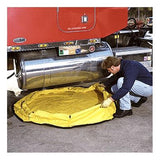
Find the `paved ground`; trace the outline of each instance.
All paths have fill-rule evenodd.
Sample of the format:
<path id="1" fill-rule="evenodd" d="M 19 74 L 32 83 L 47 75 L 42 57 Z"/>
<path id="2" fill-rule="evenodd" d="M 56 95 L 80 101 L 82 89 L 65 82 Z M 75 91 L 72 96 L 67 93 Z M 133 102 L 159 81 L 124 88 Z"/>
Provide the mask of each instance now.
<path id="1" fill-rule="evenodd" d="M 12 111 L 13 104 L 27 93 L 23 93 L 20 97 L 16 98 L 12 92 L 8 92 L 8 117 L 7 124 L 8 122 L 7 149 L 8 152 L 152 152 L 152 96 L 139 108 L 133 108 L 133 114 L 134 115 L 118 119 L 116 118 L 112 120 L 97 124 L 84 126 L 76 127 L 70 129 L 66 129 L 58 128 L 53 126 L 45 125 L 40 125 L 32 123 L 25 123 L 16 117 Z"/>

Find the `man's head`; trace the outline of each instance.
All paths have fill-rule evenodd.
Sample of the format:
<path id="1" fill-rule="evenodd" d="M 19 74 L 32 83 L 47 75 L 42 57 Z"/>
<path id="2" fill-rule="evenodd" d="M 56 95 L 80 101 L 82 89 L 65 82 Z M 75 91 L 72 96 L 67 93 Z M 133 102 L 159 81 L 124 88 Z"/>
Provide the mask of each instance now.
<path id="1" fill-rule="evenodd" d="M 107 57 L 101 64 L 101 68 L 103 69 L 107 69 L 108 71 L 109 72 L 113 74 L 117 74 L 115 73 L 119 72 L 120 68 L 121 59 L 120 58 L 112 57 Z"/>

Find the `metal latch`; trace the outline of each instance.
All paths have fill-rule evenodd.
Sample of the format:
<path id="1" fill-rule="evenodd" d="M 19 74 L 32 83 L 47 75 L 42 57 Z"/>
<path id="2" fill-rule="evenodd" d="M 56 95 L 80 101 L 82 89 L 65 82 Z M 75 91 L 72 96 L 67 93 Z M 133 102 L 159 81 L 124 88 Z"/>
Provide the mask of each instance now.
<path id="1" fill-rule="evenodd" d="M 84 14 L 81 18 L 82 23 L 87 23 L 88 21 L 88 16 Z"/>

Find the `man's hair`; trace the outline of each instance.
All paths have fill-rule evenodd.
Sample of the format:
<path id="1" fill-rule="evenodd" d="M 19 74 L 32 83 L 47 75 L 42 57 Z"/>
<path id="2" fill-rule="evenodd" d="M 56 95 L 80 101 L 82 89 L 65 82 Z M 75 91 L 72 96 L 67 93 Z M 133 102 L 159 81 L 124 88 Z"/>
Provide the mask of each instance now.
<path id="1" fill-rule="evenodd" d="M 101 68 L 104 69 L 111 68 L 112 64 L 114 66 L 116 66 L 120 65 L 121 59 L 120 58 L 112 57 L 107 57 L 101 64 Z"/>

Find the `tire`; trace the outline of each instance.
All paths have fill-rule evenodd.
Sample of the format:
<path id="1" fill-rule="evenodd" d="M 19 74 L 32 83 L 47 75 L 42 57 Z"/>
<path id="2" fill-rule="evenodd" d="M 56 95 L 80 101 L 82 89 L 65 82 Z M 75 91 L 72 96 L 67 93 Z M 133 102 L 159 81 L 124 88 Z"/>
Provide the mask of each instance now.
<path id="1" fill-rule="evenodd" d="M 135 18 L 129 18 L 128 21 L 128 28 L 131 29 L 135 29 L 136 25 L 137 25 L 136 22 Z"/>

